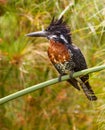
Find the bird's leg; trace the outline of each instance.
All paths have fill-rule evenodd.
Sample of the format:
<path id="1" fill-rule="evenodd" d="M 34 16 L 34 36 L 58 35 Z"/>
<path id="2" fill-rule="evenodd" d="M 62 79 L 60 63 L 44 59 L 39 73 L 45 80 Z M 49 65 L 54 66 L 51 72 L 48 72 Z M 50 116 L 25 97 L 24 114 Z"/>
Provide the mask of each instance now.
<path id="1" fill-rule="evenodd" d="M 61 82 L 61 77 L 62 79 L 63 74 L 60 74 L 58 78 L 58 82 Z"/>
<path id="2" fill-rule="evenodd" d="M 73 76 L 74 71 L 72 69 L 70 72 L 70 78 L 73 79 L 74 79 Z M 79 83 L 81 86 L 83 83 L 80 78 L 76 77 L 78 78 L 75 78 Z"/>
<path id="3" fill-rule="evenodd" d="M 74 72 L 75 71 L 71 70 L 69 75 L 70 79 L 73 78 L 73 74 Z"/>

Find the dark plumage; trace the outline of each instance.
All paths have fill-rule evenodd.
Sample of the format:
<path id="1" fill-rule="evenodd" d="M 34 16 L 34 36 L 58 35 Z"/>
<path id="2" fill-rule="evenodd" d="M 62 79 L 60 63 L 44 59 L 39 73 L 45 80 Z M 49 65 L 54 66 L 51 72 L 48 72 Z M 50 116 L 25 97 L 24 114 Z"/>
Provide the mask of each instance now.
<path id="1" fill-rule="evenodd" d="M 63 21 L 63 17 L 59 19 L 58 20 L 53 18 L 50 24 L 45 30 L 45 31 L 29 33 L 28 36 L 48 37 L 46 38 L 49 39 L 50 43 L 50 45 L 48 49 L 48 53 L 49 59 L 50 59 L 52 63 L 60 74 L 60 78 L 63 75 L 68 74 L 82 70 L 87 68 L 87 65 L 85 59 L 83 55 L 78 47 L 72 44 L 71 36 L 70 34 L 70 30 L 68 26 L 67 26 L 65 21 Z M 80 90 L 80 85 L 88 99 L 92 101 L 97 99 L 97 98 L 94 93 L 88 81 L 89 77 L 89 75 L 84 75 L 86 76 L 82 76 L 79 78 L 71 78 L 67 81 L 73 86 L 77 89 Z"/>
<path id="2" fill-rule="evenodd" d="M 71 40 L 70 32 L 70 28 L 67 26 L 65 21 L 63 21 L 63 17 L 62 17 L 58 20 L 54 20 L 54 16 L 50 24 L 45 30 L 52 34 L 60 36 L 58 35 L 62 33 L 62 35 L 64 35 L 67 41 L 71 44 L 72 43 Z M 60 39 L 59 38 L 59 40 L 60 40 Z"/>

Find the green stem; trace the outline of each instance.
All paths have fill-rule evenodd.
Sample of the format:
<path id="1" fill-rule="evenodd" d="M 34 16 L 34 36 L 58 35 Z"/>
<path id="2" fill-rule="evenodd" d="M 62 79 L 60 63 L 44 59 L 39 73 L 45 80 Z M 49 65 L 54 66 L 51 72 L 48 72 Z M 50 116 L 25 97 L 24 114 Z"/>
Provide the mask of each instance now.
<path id="1" fill-rule="evenodd" d="M 7 102 L 17 98 L 21 96 L 25 95 L 39 89 L 52 85 L 58 82 L 58 78 L 56 78 L 51 80 L 35 85 L 30 87 L 19 91 L 15 93 L 9 95 L 5 97 L 0 99 L 0 104 L 3 104 Z M 81 76 L 86 74 L 91 73 L 105 69 L 105 65 L 100 65 L 102 66 L 99 66 L 91 68 L 76 72 L 73 74 L 73 77 L 76 77 Z M 64 81 L 70 78 L 70 76 L 69 75 L 65 75 L 64 77 L 63 75 L 61 80 Z"/>

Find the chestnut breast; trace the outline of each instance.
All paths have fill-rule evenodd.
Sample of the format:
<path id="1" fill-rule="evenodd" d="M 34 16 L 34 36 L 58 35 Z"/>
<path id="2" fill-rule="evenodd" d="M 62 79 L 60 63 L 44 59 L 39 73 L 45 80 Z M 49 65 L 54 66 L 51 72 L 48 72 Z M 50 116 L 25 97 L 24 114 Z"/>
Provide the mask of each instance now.
<path id="1" fill-rule="evenodd" d="M 56 42 L 52 40 L 50 40 L 50 45 L 48 49 L 48 55 L 52 63 L 58 64 L 59 63 L 64 63 L 65 61 L 69 61 L 71 58 L 70 50 L 69 52 L 67 48 L 64 44 L 57 42 Z"/>

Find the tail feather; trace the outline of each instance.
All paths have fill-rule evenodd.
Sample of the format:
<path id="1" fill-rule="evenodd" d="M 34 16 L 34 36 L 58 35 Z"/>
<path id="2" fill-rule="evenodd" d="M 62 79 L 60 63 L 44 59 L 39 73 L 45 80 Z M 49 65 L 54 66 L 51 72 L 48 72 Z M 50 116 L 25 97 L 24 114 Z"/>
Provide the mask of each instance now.
<path id="1" fill-rule="evenodd" d="M 72 78 L 68 80 L 67 80 L 72 86 L 79 90 L 80 90 L 80 88 L 78 84 L 78 81 L 76 79 Z"/>
<path id="2" fill-rule="evenodd" d="M 84 92 L 86 96 L 90 101 L 94 101 L 98 99 L 97 98 L 94 93 L 94 92 L 91 87 L 88 81 L 88 77 L 84 77 L 80 78 L 76 78 L 78 79 L 72 78 L 68 80 L 67 81 L 74 87 L 79 90 L 80 90 L 80 88 L 78 84 L 79 83 Z"/>
<path id="3" fill-rule="evenodd" d="M 97 100 L 97 98 L 94 93 L 94 92 L 91 87 L 88 81 L 87 79 L 86 81 L 86 77 L 82 77 L 81 80 L 80 84 L 85 94 L 89 100 L 93 101 Z"/>

